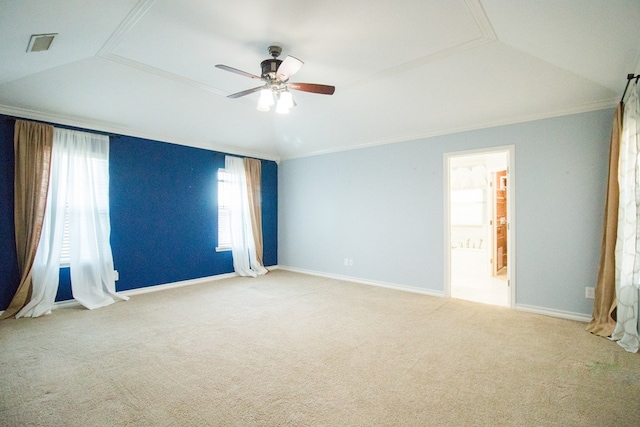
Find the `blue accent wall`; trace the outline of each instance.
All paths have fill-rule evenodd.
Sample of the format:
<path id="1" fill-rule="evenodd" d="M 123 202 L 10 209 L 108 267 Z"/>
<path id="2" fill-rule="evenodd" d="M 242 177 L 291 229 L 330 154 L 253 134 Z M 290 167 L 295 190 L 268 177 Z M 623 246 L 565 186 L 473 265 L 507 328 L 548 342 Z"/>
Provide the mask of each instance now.
<path id="1" fill-rule="evenodd" d="M 272 161 L 262 161 L 261 183 L 262 207 L 263 245 L 263 262 L 265 266 L 272 266 L 278 264 L 278 203 L 278 165 Z"/>
<path id="2" fill-rule="evenodd" d="M 224 153 L 128 136 L 122 136 L 110 139 L 110 193 L 111 243 L 115 266 L 120 278 L 115 284 L 118 291 L 128 290 L 233 272 L 231 251 L 216 252 L 217 240 L 217 169 L 224 166 Z M 14 243 L 13 206 L 13 123 L 0 116 L 0 250 L 3 255 L 0 265 L 0 310 L 7 307 L 19 283 L 19 277 Z M 264 257 L 265 266 L 277 265 L 277 163 L 262 159 L 262 194 Z M 61 278 L 56 301 L 72 299 L 68 269 L 61 269 Z"/>
<path id="3" fill-rule="evenodd" d="M 14 123 L 0 116 L 0 309 L 5 309 L 9 304 L 19 284 L 20 278 L 15 242 L 14 211 L 14 150 L 13 145 Z"/>

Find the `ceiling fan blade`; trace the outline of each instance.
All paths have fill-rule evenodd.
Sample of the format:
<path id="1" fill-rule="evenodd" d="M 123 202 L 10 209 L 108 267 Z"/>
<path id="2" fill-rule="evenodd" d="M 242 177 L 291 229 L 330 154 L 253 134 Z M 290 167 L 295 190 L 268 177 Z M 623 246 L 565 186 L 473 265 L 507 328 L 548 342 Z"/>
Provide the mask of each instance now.
<path id="1" fill-rule="evenodd" d="M 302 83 L 289 83 L 288 85 L 289 89 L 320 94 L 330 95 L 334 94 L 335 90 L 334 86 L 318 84 Z"/>
<path id="2" fill-rule="evenodd" d="M 221 64 L 218 64 L 214 67 L 227 71 L 247 77 L 258 80 L 262 80 L 262 78 L 258 76 L 248 73 L 238 69 Z"/>
<path id="3" fill-rule="evenodd" d="M 281 82 L 285 82 L 294 74 L 299 71 L 304 64 L 301 60 L 291 56 L 287 56 L 284 61 L 280 65 L 276 73 L 276 78 Z"/>
<path id="4" fill-rule="evenodd" d="M 257 87 L 239 92 L 226 96 L 229 98 L 237 98 L 257 92 L 266 87 L 267 86 L 259 86 L 261 87 Z"/>

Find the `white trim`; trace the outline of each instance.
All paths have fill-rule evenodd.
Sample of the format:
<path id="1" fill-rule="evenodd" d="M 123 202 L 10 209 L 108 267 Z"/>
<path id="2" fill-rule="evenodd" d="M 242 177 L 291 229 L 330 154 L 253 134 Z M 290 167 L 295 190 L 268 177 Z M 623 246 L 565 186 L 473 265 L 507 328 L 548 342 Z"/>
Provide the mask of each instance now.
<path id="1" fill-rule="evenodd" d="M 571 312 L 562 310 L 558 310 L 533 306 L 522 304 L 517 304 L 515 307 L 516 310 L 526 312 L 571 320 L 587 323 L 591 321 L 592 317 L 588 315 L 580 313 Z"/>
<path id="2" fill-rule="evenodd" d="M 155 4 L 157 0 L 140 0 L 132 9 L 105 43 L 97 54 L 100 56 L 111 53 L 122 40 Z"/>
<path id="3" fill-rule="evenodd" d="M 516 257 L 515 190 L 516 185 L 515 178 L 515 145 L 507 145 L 505 146 L 490 147 L 454 152 L 447 152 L 443 154 L 443 179 L 444 247 L 444 297 L 451 297 L 451 244 L 450 231 L 451 227 L 450 220 L 450 163 L 452 158 L 456 157 L 474 155 L 488 155 L 496 153 L 507 153 L 507 173 L 508 179 L 507 192 L 507 252 L 509 289 L 509 307 L 513 309 L 516 305 L 516 269 L 517 261 Z"/>
<path id="4" fill-rule="evenodd" d="M 508 246 L 507 255 L 509 264 L 508 267 L 508 275 L 510 298 L 510 307 L 515 308 L 517 301 L 517 285 L 516 280 L 517 263 L 516 224 L 516 172 L 515 145 L 510 145 L 507 154 L 508 159 L 507 180 L 507 242 Z"/>
<path id="5" fill-rule="evenodd" d="M 381 287 L 396 290 L 437 297 L 443 297 L 443 292 L 432 290 L 419 288 L 397 284 L 363 279 L 355 277 L 338 275 L 287 266 L 277 265 L 279 266 L 268 268 L 275 269 L 279 269 L 287 271 L 332 279 L 336 280 L 345 281 L 371 286 Z"/>
<path id="6" fill-rule="evenodd" d="M 444 297 L 443 292 L 421 289 L 400 285 L 374 281 L 365 280 L 352 277 L 342 276 L 329 274 L 286 266 L 274 265 L 265 268 L 271 271 L 280 269 L 282 270 L 339 280 L 352 282 L 366 285 L 382 287 L 396 290 L 421 294 L 429 296 L 440 297 Z M 212 276 L 141 288 L 120 292 L 127 296 L 131 296 L 205 283 L 209 281 L 221 280 L 236 277 L 235 272 Z M 591 317 L 584 314 L 544 308 L 520 304 L 516 304 L 515 309 L 520 311 L 583 322 L 587 323 L 591 321 Z M 81 305 L 74 299 L 54 303 L 52 309 L 66 308 Z M 2 309 L 0 316 L 5 312 Z"/>
<path id="7" fill-rule="evenodd" d="M 498 40 L 498 38 L 487 15 L 480 1 L 481 0 L 465 0 L 465 5 L 469 10 L 478 27 L 483 34 L 484 38 L 490 41 L 494 41 Z"/>
<path id="8" fill-rule="evenodd" d="M 278 156 L 256 151 L 244 150 L 240 148 L 213 142 L 206 144 L 176 138 L 171 140 L 164 136 L 152 133 L 137 131 L 131 128 L 119 126 L 100 121 L 90 120 L 83 118 L 38 111 L 9 106 L 0 104 L 0 114 L 23 119 L 27 119 L 62 125 L 71 126 L 101 132 L 112 133 L 125 136 L 147 139 L 160 142 L 197 148 L 228 154 L 232 154 L 279 162 L 280 158 Z"/>
<path id="9" fill-rule="evenodd" d="M 338 280 L 373 286 L 382 287 L 402 291 L 421 294 L 429 296 L 440 297 L 444 296 L 444 292 L 422 289 L 401 285 L 361 279 L 353 277 L 330 274 L 311 270 L 297 268 L 288 266 L 276 265 L 276 266 L 267 267 L 271 270 L 281 269 L 281 270 Z M 591 317 L 585 314 L 539 307 L 520 304 L 514 306 L 515 310 L 570 320 L 578 321 L 587 323 L 591 321 Z"/>
<path id="10" fill-rule="evenodd" d="M 140 0 L 125 18 L 96 55 L 99 57 L 147 73 L 180 83 L 202 90 L 214 93 L 221 96 L 227 96 L 228 93 L 214 87 L 169 71 L 113 53 L 117 47 L 134 28 L 144 16 L 155 4 L 157 0 Z"/>
<path id="11" fill-rule="evenodd" d="M 175 138 L 171 140 L 164 136 L 140 130 L 87 119 L 78 117 L 30 110 L 0 105 L 0 113 L 18 117 L 112 133 L 237 155 L 275 161 L 309 157 L 415 140 L 525 122 L 612 108 L 618 104 L 618 99 L 609 99 L 568 107 L 544 113 L 497 120 L 491 122 L 447 128 L 366 141 L 352 145 L 291 155 L 281 155 L 243 149 L 216 142 L 206 143 Z M 96 54 L 97 57 L 197 88 L 224 96 L 226 92 L 194 80 L 112 53 L 119 44 L 155 4 L 157 0 L 139 0 L 122 22 Z M 392 68 L 387 69 L 368 78 L 368 82 L 375 78 L 394 74 L 446 58 L 491 42 L 499 40 L 479 0 L 465 0 L 465 4 L 482 35 L 477 38 Z M 357 81 L 345 85 L 342 90 L 359 85 Z M 640 59 L 640 55 L 636 62 L 636 70 Z"/>
<path id="12" fill-rule="evenodd" d="M 450 201 L 450 162 L 451 154 L 445 152 L 443 155 L 443 220 L 444 244 L 443 248 L 444 266 L 443 277 L 444 281 L 443 285 L 444 293 L 444 297 L 451 298 L 451 240 Z"/>
<path id="13" fill-rule="evenodd" d="M 129 297 L 143 294 L 150 293 L 187 286 L 196 285 L 214 281 L 237 277 L 237 273 L 227 273 L 218 275 L 186 280 L 177 282 L 162 284 L 148 286 L 140 288 L 123 291 L 119 291 L 118 293 Z M 76 306 L 80 306 L 80 303 L 73 299 L 67 300 L 55 302 L 52 307 L 52 310 L 56 309 L 65 308 Z"/>
<path id="14" fill-rule="evenodd" d="M 616 107 L 619 99 L 610 99 L 608 100 L 598 101 L 538 114 L 502 119 L 489 122 L 430 131 L 391 137 L 385 139 L 375 140 L 345 147 L 341 147 L 315 151 L 309 153 L 296 155 L 281 155 L 279 160 L 289 160 L 361 149 L 383 145 L 417 140 L 465 132 L 528 122 L 583 113 L 602 110 Z"/>
<path id="15" fill-rule="evenodd" d="M 421 57 L 382 70 L 373 74 L 362 77 L 341 86 L 341 93 L 352 89 L 366 83 L 370 83 L 374 80 L 394 75 L 457 55 L 461 53 L 498 40 L 494 30 L 479 0 L 465 0 L 464 2 L 467 9 L 471 15 L 481 34 L 480 36 L 463 41 L 458 44 L 433 52 Z"/>
<path id="16" fill-rule="evenodd" d="M 190 86 L 194 88 L 214 93 L 221 96 L 227 96 L 228 93 L 216 88 L 192 79 L 187 78 L 177 74 L 169 72 L 160 68 L 148 65 L 122 56 L 111 53 L 99 55 L 102 58 L 126 66 L 173 81 Z"/>
<path id="17" fill-rule="evenodd" d="M 227 273 L 223 274 L 175 282 L 164 284 L 155 285 L 139 288 L 119 292 L 119 293 L 130 297 L 131 296 L 155 292 L 170 289 L 201 284 L 212 281 L 214 281 L 237 277 L 237 273 Z"/>
<path id="18" fill-rule="evenodd" d="M 114 53 L 118 45 L 154 5 L 157 0 L 140 0 L 120 24 L 97 54 L 100 57 L 138 70 L 177 82 L 185 84 L 195 88 L 211 92 L 224 97 L 229 94 L 222 90 L 172 72 L 137 61 Z M 497 36 L 479 0 L 464 0 L 465 6 L 471 15 L 481 34 L 478 38 L 465 41 L 459 44 L 408 62 L 384 70 L 366 78 L 367 81 L 395 74 L 420 66 L 446 58 L 491 42 L 497 41 Z M 342 86 L 342 90 L 346 90 L 365 81 L 358 80 Z"/>

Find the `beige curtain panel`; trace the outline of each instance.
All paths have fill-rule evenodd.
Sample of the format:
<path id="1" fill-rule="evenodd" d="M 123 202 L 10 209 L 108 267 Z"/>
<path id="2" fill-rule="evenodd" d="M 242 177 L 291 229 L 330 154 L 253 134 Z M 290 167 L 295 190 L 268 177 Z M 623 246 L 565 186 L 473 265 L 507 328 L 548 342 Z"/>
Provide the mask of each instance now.
<path id="1" fill-rule="evenodd" d="M 611 336 L 616 325 L 616 321 L 612 315 L 616 307 L 615 284 L 615 249 L 617 236 L 619 196 L 618 175 L 618 166 L 624 106 L 620 103 L 615 112 L 610 144 L 610 155 L 608 181 L 605 205 L 605 212 L 601 253 L 598 276 L 595 291 L 593 317 L 586 330 L 594 334 L 605 337 Z"/>
<path id="2" fill-rule="evenodd" d="M 53 139 L 53 126 L 43 124 L 17 120 L 15 126 L 14 140 L 15 162 L 14 203 L 16 249 L 21 280 L 17 290 L 9 306 L 2 315 L 2 319 L 14 316 L 23 307 L 30 301 L 32 290 L 32 269 L 35 256 L 42 230 L 48 190 Z"/>
<path id="3" fill-rule="evenodd" d="M 244 158 L 244 164 L 246 177 L 252 230 L 254 238 L 256 251 L 256 258 L 260 265 L 264 267 L 263 258 L 263 236 L 262 229 L 261 206 L 261 164 L 260 160 L 254 159 Z"/>

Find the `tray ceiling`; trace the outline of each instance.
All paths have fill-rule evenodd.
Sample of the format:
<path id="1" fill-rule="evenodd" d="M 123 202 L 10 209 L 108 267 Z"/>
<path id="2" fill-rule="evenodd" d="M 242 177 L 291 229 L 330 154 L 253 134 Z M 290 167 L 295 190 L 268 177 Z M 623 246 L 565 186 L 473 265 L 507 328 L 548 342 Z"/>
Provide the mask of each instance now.
<path id="1" fill-rule="evenodd" d="M 638 61 L 640 54 L 640 3 L 632 0 L 601 1 L 597 0 L 428 0 L 371 1 L 249 0 L 230 2 L 199 0 L 182 1 L 156 0 L 126 1 L 27 0 L 0 4 L 0 56 L 0 112 L 212 149 L 276 159 L 309 155 L 611 107 L 620 99 L 627 73 L 640 71 Z M 283 47 L 283 56 L 294 55 L 306 64 L 290 81 L 336 85 L 333 97 L 295 92 L 296 107 L 286 116 L 256 111 L 257 94 L 230 100 L 225 95 L 256 86 L 255 81 L 214 68 L 219 62 L 258 75 L 260 62 L 269 57 L 266 48 L 274 43 Z M 25 53 L 31 34 L 59 33 L 48 52 Z"/>

